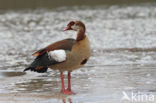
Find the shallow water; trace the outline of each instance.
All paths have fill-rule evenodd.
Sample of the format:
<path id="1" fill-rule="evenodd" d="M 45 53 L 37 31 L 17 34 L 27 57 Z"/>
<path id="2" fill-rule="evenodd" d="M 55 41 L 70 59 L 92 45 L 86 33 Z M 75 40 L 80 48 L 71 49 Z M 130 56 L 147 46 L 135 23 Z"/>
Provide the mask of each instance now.
<path id="1" fill-rule="evenodd" d="M 138 97 L 139 93 L 147 95 L 154 95 L 155 97 L 154 101 L 140 101 L 137 97 L 137 101 L 133 101 L 133 103 L 154 103 L 156 100 L 156 74 L 155 76 L 156 68 L 156 29 L 155 31 L 156 23 L 156 6 L 149 4 L 139 4 L 141 5 L 118 6 L 120 5 L 108 6 L 97 6 L 91 7 L 87 6 L 73 7 L 63 7 L 55 9 L 39 9 L 33 10 L 11 11 L 1 12 L 0 17 L 0 83 L 0 102 L 13 102 L 20 103 L 24 102 L 59 103 L 118 103 L 131 103 L 131 100 L 122 99 L 125 93 L 131 96 L 131 93 L 138 93 Z M 63 29 L 69 21 L 75 19 L 81 20 L 86 24 L 88 37 L 90 38 L 92 50 L 92 56 L 87 64 L 82 68 L 72 72 L 72 90 L 78 94 L 71 96 L 65 96 L 60 93 L 60 85 L 59 72 L 50 70 L 47 73 L 39 74 L 32 72 L 22 73 L 23 69 L 34 59 L 31 54 L 37 50 L 44 47 L 49 44 L 62 39 L 70 37 L 76 38 L 75 32 L 70 31 L 66 32 L 62 32 Z"/>

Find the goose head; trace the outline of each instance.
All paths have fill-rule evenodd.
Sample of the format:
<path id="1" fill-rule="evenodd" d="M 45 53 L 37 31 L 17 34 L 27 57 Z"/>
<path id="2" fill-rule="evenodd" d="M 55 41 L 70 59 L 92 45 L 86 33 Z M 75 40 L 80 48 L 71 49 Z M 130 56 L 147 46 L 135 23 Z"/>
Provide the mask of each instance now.
<path id="1" fill-rule="evenodd" d="M 85 26 L 83 22 L 79 21 L 70 21 L 67 25 L 67 26 L 64 30 L 64 31 L 71 30 L 77 31 L 82 30 L 86 31 L 85 30 Z"/>

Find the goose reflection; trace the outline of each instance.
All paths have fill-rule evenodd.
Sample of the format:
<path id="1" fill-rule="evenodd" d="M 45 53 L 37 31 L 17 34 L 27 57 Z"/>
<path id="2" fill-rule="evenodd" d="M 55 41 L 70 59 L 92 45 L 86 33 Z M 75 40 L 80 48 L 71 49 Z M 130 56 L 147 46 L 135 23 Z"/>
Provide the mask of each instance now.
<path id="1" fill-rule="evenodd" d="M 67 101 L 66 98 L 63 98 L 62 101 L 62 103 L 73 103 L 71 98 L 67 98 Z"/>

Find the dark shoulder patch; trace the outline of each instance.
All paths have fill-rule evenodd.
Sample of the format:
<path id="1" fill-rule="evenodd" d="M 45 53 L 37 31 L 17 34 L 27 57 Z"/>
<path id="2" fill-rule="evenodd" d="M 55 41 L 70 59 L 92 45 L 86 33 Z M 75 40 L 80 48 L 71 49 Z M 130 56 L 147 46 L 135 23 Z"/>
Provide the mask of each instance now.
<path id="1" fill-rule="evenodd" d="M 81 65 L 82 65 L 86 64 L 88 59 L 84 59 L 81 63 Z"/>

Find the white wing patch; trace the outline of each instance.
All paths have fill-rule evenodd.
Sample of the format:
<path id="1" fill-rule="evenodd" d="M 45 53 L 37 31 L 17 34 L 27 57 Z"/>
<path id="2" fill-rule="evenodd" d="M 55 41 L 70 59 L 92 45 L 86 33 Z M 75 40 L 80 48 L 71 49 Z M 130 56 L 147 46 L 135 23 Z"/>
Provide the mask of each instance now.
<path id="1" fill-rule="evenodd" d="M 66 52 L 63 50 L 53 50 L 55 51 L 50 51 L 49 54 L 50 57 L 58 62 L 62 62 L 66 60 Z"/>

